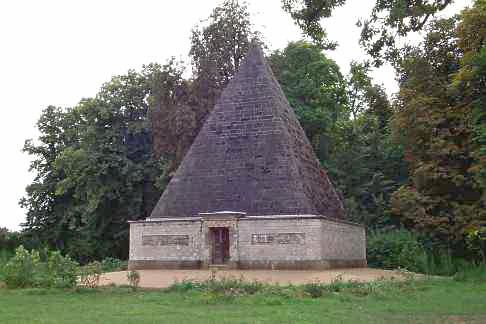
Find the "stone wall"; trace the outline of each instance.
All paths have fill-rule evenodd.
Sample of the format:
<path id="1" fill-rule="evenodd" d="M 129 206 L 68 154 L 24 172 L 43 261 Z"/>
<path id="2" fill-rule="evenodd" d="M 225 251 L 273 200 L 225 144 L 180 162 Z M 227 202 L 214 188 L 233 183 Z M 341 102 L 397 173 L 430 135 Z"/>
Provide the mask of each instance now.
<path id="1" fill-rule="evenodd" d="M 340 267 L 357 267 L 366 266 L 366 242 L 365 231 L 362 226 L 315 217 L 298 217 L 286 219 L 279 217 L 273 218 L 256 218 L 248 217 L 241 220 L 239 226 L 239 246 L 240 250 L 239 267 L 245 269 L 326 269 Z"/>
<path id="2" fill-rule="evenodd" d="M 322 222 L 321 248 L 322 254 L 322 258 L 326 260 L 366 260 L 366 236 L 364 227 L 345 223 L 331 221 L 323 219 Z"/>
<path id="3" fill-rule="evenodd" d="M 157 268 L 206 268 L 210 263 L 210 247 L 209 231 L 210 227 L 225 227 L 229 229 L 230 268 L 253 269 L 326 269 L 340 267 L 353 267 L 366 266 L 366 242 L 365 231 L 362 226 L 310 215 L 304 216 L 251 216 L 239 218 L 218 219 L 204 218 L 188 218 L 184 220 L 174 220 L 135 222 L 130 224 L 130 269 Z"/>
<path id="4" fill-rule="evenodd" d="M 202 235 L 201 222 L 189 220 L 190 221 L 179 221 L 161 222 L 151 221 L 130 223 L 130 248 L 129 252 L 130 268 L 196 268 L 200 267 L 201 259 L 201 251 Z"/>
<path id="5" fill-rule="evenodd" d="M 309 267 L 313 261 L 319 260 L 321 255 L 321 245 L 320 243 L 321 229 L 320 219 L 252 219 L 249 217 L 240 221 L 239 226 L 239 247 L 240 251 L 239 264 L 241 268 L 295 269 Z"/>

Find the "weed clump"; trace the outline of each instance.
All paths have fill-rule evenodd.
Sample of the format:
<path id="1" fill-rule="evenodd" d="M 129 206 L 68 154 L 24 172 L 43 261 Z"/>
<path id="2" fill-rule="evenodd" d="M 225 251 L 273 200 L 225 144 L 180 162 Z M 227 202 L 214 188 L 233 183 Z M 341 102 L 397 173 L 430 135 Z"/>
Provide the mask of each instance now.
<path id="1" fill-rule="evenodd" d="M 133 290 L 137 290 L 139 286 L 140 280 L 141 279 L 140 274 L 138 271 L 133 270 L 128 272 L 127 273 L 127 279 L 129 283 L 129 285 L 132 289 Z"/>
<path id="2" fill-rule="evenodd" d="M 293 285 L 281 286 L 274 284 L 269 284 L 258 281 L 247 281 L 242 277 L 237 278 L 233 277 L 222 277 L 217 279 L 215 275 L 211 275 L 208 279 L 201 281 L 188 279 L 181 281 L 177 281 L 163 291 L 167 292 L 186 293 L 192 292 L 202 295 L 202 301 L 209 304 L 220 303 L 231 303 L 236 297 L 255 296 L 263 303 L 278 304 L 285 300 L 296 299 L 311 299 L 324 298 L 330 296 L 338 296 L 344 298 L 374 296 L 384 298 L 387 296 L 394 296 L 402 292 L 413 291 L 415 286 L 415 276 L 405 276 L 405 280 L 392 280 L 381 278 L 372 282 L 344 281 L 341 275 L 337 276 L 331 283 L 323 283 L 317 280 L 300 285 Z"/>
<path id="3" fill-rule="evenodd" d="M 94 261 L 80 268 L 80 285 L 86 288 L 97 288 L 99 284 L 100 277 L 102 272 L 102 265 L 99 261 Z"/>

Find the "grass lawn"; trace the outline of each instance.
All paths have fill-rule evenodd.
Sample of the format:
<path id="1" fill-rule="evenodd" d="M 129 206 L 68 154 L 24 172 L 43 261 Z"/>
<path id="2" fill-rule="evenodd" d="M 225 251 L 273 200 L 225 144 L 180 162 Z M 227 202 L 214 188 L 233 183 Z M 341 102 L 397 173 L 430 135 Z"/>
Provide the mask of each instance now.
<path id="1" fill-rule="evenodd" d="M 0 323 L 143 323 L 346 323 L 486 323 L 486 282 L 462 282 L 446 279 L 434 279 L 396 284 L 385 284 L 384 289 L 380 288 L 367 293 L 362 290 L 351 288 L 335 292 L 325 292 L 321 298 L 312 298 L 306 295 L 290 297 L 284 293 L 287 288 L 276 288 L 274 293 L 258 293 L 251 295 L 236 296 L 203 292 L 193 290 L 169 292 L 165 291 L 132 291 L 125 287 L 111 287 L 93 290 L 19 289 L 14 290 L 0 289 Z"/>

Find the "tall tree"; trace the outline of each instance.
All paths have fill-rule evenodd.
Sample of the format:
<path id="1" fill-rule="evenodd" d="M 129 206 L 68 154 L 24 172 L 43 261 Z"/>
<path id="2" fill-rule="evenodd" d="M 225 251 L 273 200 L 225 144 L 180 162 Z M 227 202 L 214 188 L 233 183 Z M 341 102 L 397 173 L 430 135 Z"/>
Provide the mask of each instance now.
<path id="1" fill-rule="evenodd" d="M 259 36 L 258 32 L 254 31 L 250 22 L 246 3 L 233 0 L 227 0 L 214 9 L 208 19 L 202 22 L 192 30 L 190 56 L 192 61 L 193 75 L 191 80 L 187 81 L 182 80 L 182 72 L 179 66 L 173 62 L 163 68 L 154 81 L 152 86 L 154 95 L 150 100 L 153 114 L 154 135 L 157 139 L 155 146 L 156 152 L 173 155 L 173 161 L 170 168 L 173 172 L 180 163 L 216 102 L 224 88 L 238 70 L 240 63 L 247 53 L 251 39 Z"/>
<path id="2" fill-rule="evenodd" d="M 406 147 L 406 157 L 410 164 L 410 181 L 393 194 L 393 212 L 398 215 L 403 223 L 427 234 L 443 247 L 452 248 L 458 254 L 464 254 L 464 240 L 467 229 L 471 226 L 486 218 L 486 212 L 481 201 L 484 191 L 472 170 L 476 162 L 475 156 L 476 148 L 474 127 L 470 124 L 474 111 L 470 100 L 465 100 L 467 92 L 464 87 L 450 87 L 464 59 L 463 50 L 457 46 L 457 18 L 433 20 L 427 27 L 427 34 L 424 42 L 418 47 L 412 47 L 407 49 L 400 64 L 400 90 L 397 103 L 398 111 L 394 118 L 394 127 L 396 138 Z M 478 99 L 478 93 L 471 93 L 472 98 Z M 474 38 L 482 36 L 475 33 Z"/>
<path id="3" fill-rule="evenodd" d="M 169 163 L 169 172 L 174 171 L 182 159 L 188 148 L 197 134 L 197 128 L 198 110 L 197 103 L 192 95 L 191 83 L 183 78 L 184 68 L 182 64 L 172 59 L 164 65 L 152 64 L 145 67 L 145 73 L 149 76 L 148 80 L 151 88 L 151 94 L 148 100 L 150 108 L 150 119 L 153 136 L 153 146 L 156 157 L 161 158 L 165 158 Z"/>
<path id="4" fill-rule="evenodd" d="M 27 210 L 25 228 L 27 238 L 33 241 L 41 241 L 51 246 L 60 247 L 67 236 L 66 229 L 62 221 L 62 212 L 68 208 L 68 203 L 64 198 L 56 195 L 56 188 L 58 181 L 65 175 L 62 171 L 55 168 L 55 161 L 65 148 L 76 145 L 78 141 L 76 135 L 77 127 L 69 113 L 58 107 L 50 106 L 43 110 L 36 126 L 40 134 L 37 144 L 31 140 L 27 140 L 24 145 L 23 151 L 35 158 L 31 161 L 29 170 L 36 173 L 34 180 L 26 189 L 26 197 L 21 199 L 20 205 Z"/>
<path id="5" fill-rule="evenodd" d="M 371 68 L 369 62 L 358 63 L 353 60 L 350 65 L 350 72 L 347 79 L 348 108 L 353 118 L 365 112 L 374 114 L 379 120 L 380 128 L 384 130 L 392 114 L 392 109 L 385 90 L 382 85 L 374 84 L 369 74 L 371 72 Z"/>
<path id="6" fill-rule="evenodd" d="M 334 131 L 335 145 L 333 153 L 328 160 L 324 161 L 331 177 L 342 193 L 347 213 L 349 219 L 365 224 L 369 228 L 384 227 L 395 223 L 388 211 L 390 196 L 407 178 L 407 166 L 403 159 L 403 150 L 400 146 L 393 143 L 390 138 L 389 122 L 393 113 L 391 105 L 382 86 L 374 84 L 369 74 L 371 69 L 369 64 L 352 62 L 347 82 L 348 109 L 353 118 L 340 121 Z"/>
<path id="7" fill-rule="evenodd" d="M 367 62 L 361 63 L 355 62 L 357 61 L 352 61 L 350 65 L 350 72 L 347 78 L 347 91 L 348 99 L 349 103 L 348 108 L 353 119 L 354 119 L 368 108 L 367 96 L 368 90 L 373 87 L 371 77 L 369 76 L 370 68 L 369 64 Z"/>
<path id="8" fill-rule="evenodd" d="M 467 105 L 471 112 L 471 118 L 470 122 L 474 131 L 473 140 L 473 155 L 475 160 L 470 171 L 474 173 L 478 182 L 480 183 L 483 189 L 483 208 L 486 208 L 486 108 L 486 66 L 486 0 L 475 1 L 474 7 L 466 9 L 461 14 L 462 20 L 458 27 L 458 46 L 464 53 L 461 63 L 461 67 L 455 77 L 453 84 L 453 88 L 463 92 L 464 98 L 464 104 Z"/>
<path id="9" fill-rule="evenodd" d="M 148 107 L 146 98 L 150 92 L 146 76 L 131 71 L 126 75 L 115 77 L 103 87 L 96 97 L 82 100 L 76 108 L 63 110 L 48 106 L 37 125 L 41 134 L 39 145 L 29 140 L 26 144 L 24 150 L 35 157 L 32 167 L 38 173 L 35 182 L 27 188 L 27 195 L 21 202 L 28 215 L 24 228 L 29 235 L 48 245 L 70 254 L 82 261 L 109 256 L 127 257 L 128 231 L 127 221 L 147 217 L 161 192 L 157 185 L 158 175 L 163 174 L 162 165 L 153 156 L 149 121 L 147 117 Z"/>
<path id="10" fill-rule="evenodd" d="M 348 118 L 346 90 L 346 84 L 337 64 L 332 60 L 326 57 L 318 46 L 302 41 L 289 43 L 283 51 L 275 51 L 270 57 L 270 63 L 274 73 L 288 99 L 290 104 L 294 109 L 305 132 L 317 152 L 323 158 L 333 146 L 332 135 L 338 120 Z"/>
<path id="11" fill-rule="evenodd" d="M 221 5 L 215 8 L 209 18 L 201 25 L 195 27 L 192 31 L 190 55 L 193 65 L 193 70 L 195 78 L 204 78 L 205 82 L 209 82 L 208 86 L 220 90 L 228 83 L 238 69 L 240 64 L 247 52 L 252 38 L 259 34 L 254 32 L 250 23 L 249 14 L 246 3 L 235 0 L 225 0 Z"/>

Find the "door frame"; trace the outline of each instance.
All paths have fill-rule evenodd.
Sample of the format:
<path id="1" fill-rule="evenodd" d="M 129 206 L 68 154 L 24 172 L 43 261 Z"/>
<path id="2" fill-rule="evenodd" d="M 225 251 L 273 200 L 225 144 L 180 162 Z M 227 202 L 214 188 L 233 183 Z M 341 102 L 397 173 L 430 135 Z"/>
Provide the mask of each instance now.
<path id="1" fill-rule="evenodd" d="M 210 241 L 210 264 L 227 264 L 230 258 L 230 242 L 229 227 L 220 226 L 222 227 L 209 227 Z M 219 240 L 219 244 L 221 244 L 219 248 L 221 249 L 220 254 L 221 252 L 222 263 L 218 262 L 215 262 L 216 252 L 217 247 L 216 240 Z"/>

